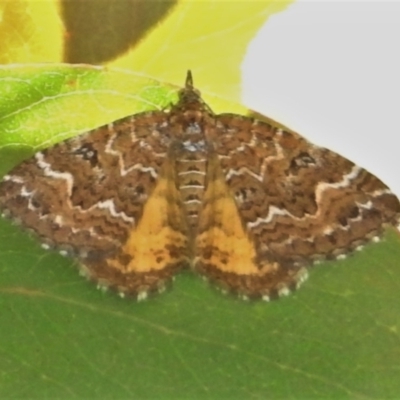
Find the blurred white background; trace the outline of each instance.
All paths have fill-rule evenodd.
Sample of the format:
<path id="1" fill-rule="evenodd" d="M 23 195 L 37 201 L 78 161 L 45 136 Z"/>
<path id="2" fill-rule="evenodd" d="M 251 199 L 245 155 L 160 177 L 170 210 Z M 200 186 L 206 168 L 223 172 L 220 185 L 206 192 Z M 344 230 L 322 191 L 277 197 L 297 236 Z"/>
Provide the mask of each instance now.
<path id="1" fill-rule="evenodd" d="M 270 18 L 248 48 L 248 53 L 242 67 L 243 78 L 242 99 L 244 104 L 288 126 L 315 143 L 335 151 L 362 166 L 380 178 L 400 197 L 400 1 L 306 1 L 298 0 L 284 11 Z"/>

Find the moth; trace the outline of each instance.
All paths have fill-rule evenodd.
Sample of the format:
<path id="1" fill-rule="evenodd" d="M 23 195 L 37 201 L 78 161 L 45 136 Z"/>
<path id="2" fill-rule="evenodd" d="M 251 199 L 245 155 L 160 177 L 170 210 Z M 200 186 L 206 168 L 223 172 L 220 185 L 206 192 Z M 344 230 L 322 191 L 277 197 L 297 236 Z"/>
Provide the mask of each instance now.
<path id="1" fill-rule="evenodd" d="M 282 296 L 299 287 L 306 278 L 308 266 L 319 260 L 341 258 L 381 234 L 386 226 L 400 224 L 400 203 L 396 196 L 375 176 L 341 156 L 327 149 L 314 145 L 298 134 L 255 118 L 229 113 L 215 114 L 194 87 L 192 75 L 188 70 L 185 85 L 179 92 L 179 100 L 168 109 L 147 111 L 125 117 L 38 152 L 5 175 L 0 183 L 0 208 L 3 215 L 17 221 L 36 234 L 44 247 L 57 249 L 61 254 L 75 257 L 83 273 L 100 286 L 116 290 L 122 296 L 133 296 L 142 301 L 151 293 L 163 291 L 174 275 L 184 268 L 190 267 L 226 291 L 247 298 L 268 300 Z"/>

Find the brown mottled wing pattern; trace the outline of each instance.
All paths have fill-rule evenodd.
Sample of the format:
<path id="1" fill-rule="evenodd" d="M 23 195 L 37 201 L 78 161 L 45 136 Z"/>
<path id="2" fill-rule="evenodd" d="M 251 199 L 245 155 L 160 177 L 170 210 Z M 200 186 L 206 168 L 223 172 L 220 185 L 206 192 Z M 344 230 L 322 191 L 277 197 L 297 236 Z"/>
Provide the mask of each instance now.
<path id="1" fill-rule="evenodd" d="M 111 285 L 121 293 L 143 296 L 148 292 L 161 290 L 174 272 L 188 262 L 186 226 L 182 216 L 180 198 L 175 187 L 168 184 L 174 174 L 167 157 L 168 145 L 161 140 L 159 134 L 163 129 L 165 114 L 162 110 L 134 115 L 60 143 L 47 150 L 40 151 L 7 174 L 0 183 L 0 208 L 5 215 L 10 217 L 36 233 L 46 247 L 56 247 L 61 253 L 77 256 L 84 272 L 104 286 Z"/>
<path id="2" fill-rule="evenodd" d="M 215 117 L 218 130 L 213 143 L 216 155 L 210 168 L 208 187 L 206 191 L 204 210 L 200 224 L 198 247 L 197 269 L 208 275 L 223 287 L 247 297 L 262 297 L 266 300 L 277 295 L 287 294 L 291 288 L 297 287 L 306 277 L 306 266 L 317 260 L 343 257 L 369 240 L 381 234 L 385 225 L 398 223 L 400 215 L 399 201 L 379 179 L 336 153 L 314 145 L 295 133 L 288 132 L 251 118 L 228 114 L 222 114 Z"/>
<path id="3" fill-rule="evenodd" d="M 0 183 L 0 208 L 4 214 L 20 222 L 39 236 L 46 247 L 55 247 L 63 254 L 76 255 L 86 275 L 103 286 L 111 286 L 121 294 L 129 294 L 143 300 L 149 292 L 161 291 L 174 273 L 189 263 L 200 273 L 208 277 L 226 291 L 237 293 L 244 298 L 261 298 L 265 300 L 287 294 L 307 278 L 307 266 L 318 260 L 343 257 L 369 240 L 380 235 L 385 225 L 397 225 L 400 219 L 400 202 L 379 179 L 335 153 L 312 144 L 297 134 L 255 119 L 233 114 L 214 115 L 193 85 L 192 74 L 188 71 L 185 87 L 178 92 L 179 100 L 169 111 L 155 111 L 133 115 L 56 145 L 35 155 L 12 170 Z"/>

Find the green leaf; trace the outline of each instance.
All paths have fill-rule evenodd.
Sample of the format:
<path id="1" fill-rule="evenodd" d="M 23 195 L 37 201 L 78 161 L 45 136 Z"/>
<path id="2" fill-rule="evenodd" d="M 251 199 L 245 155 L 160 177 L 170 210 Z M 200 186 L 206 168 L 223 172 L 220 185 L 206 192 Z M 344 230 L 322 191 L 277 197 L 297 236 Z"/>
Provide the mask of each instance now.
<path id="1" fill-rule="evenodd" d="M 250 42 L 269 17 L 285 9 L 293 1 L 289 0 L 278 1 L 274 0 L 240 1 L 221 0 L 215 1 L 206 1 L 180 0 L 167 16 L 141 41 L 128 52 L 112 61 L 109 65 L 116 67 L 129 68 L 149 74 L 167 82 L 180 83 L 182 70 L 192 69 L 198 86 L 205 90 L 209 90 L 230 99 L 239 100 L 240 91 L 240 66 L 243 60 Z"/>
<path id="2" fill-rule="evenodd" d="M 58 0 L 19 0 L 17 1 L 0 1 L 0 8 L 1 21 L 0 28 L 0 64 L 24 62 L 61 62 L 63 53 L 63 42 L 66 36 L 66 33 L 59 15 L 60 6 Z"/>
<path id="3" fill-rule="evenodd" d="M 19 152 L 22 147 L 32 151 L 47 146 L 59 141 L 135 112 L 164 107 L 176 98 L 176 92 L 147 77 L 127 71 L 108 71 L 105 67 L 59 64 L 0 66 L 0 133 L 0 143 L 2 154 L 13 157 L 16 150 Z"/>
<path id="4" fill-rule="evenodd" d="M 112 294 L 104 294 L 78 276 L 70 261 L 44 251 L 16 229 L 2 222 L 0 226 L 1 253 L 0 318 L 1 329 L 0 364 L 0 394 L 2 398 L 210 398 L 383 398 L 396 397 L 400 390 L 398 380 L 398 341 L 399 327 L 398 272 L 399 246 L 392 234 L 384 244 L 372 246 L 351 260 L 322 266 L 312 271 L 310 280 L 300 292 L 274 303 L 246 303 L 216 293 L 198 278 L 187 273 L 178 277 L 172 290 L 145 303 L 123 300 Z M 397 262 L 386 255 L 390 252 Z"/>
<path id="5" fill-rule="evenodd" d="M 13 63 L 64 62 L 79 63 L 106 63 L 110 66 L 132 70 L 168 82 L 181 84 L 181 75 L 188 69 L 192 69 L 203 90 L 211 90 L 228 98 L 238 100 L 240 92 L 240 67 L 250 42 L 269 17 L 285 9 L 294 0 L 218 1 L 171 0 L 153 1 L 110 0 L 82 1 L 78 0 L 19 0 L 11 5 L 8 1 L 0 2 L 1 23 L 0 28 L 0 64 Z"/>
<path id="6" fill-rule="evenodd" d="M 104 293 L 78 275 L 73 261 L 42 249 L 34 239 L 8 221 L 0 220 L 0 398 L 59 399 L 131 399 L 135 398 L 166 399 L 322 398 L 396 398 L 400 396 L 399 365 L 400 303 L 399 291 L 400 273 L 400 243 L 398 234 L 391 229 L 380 244 L 372 244 L 346 260 L 327 263 L 311 269 L 309 281 L 297 292 L 276 302 L 245 302 L 219 293 L 189 271 L 178 275 L 172 290 L 142 303 L 120 298 L 112 293 Z M 5 68 L 0 70 L 0 170 L 5 173 L 14 164 L 37 149 L 127 114 L 164 106 L 177 98 L 171 87 L 131 73 L 89 67 L 60 65 Z M 214 99 L 206 95 L 205 99 L 214 111 L 238 111 L 242 108 Z"/>

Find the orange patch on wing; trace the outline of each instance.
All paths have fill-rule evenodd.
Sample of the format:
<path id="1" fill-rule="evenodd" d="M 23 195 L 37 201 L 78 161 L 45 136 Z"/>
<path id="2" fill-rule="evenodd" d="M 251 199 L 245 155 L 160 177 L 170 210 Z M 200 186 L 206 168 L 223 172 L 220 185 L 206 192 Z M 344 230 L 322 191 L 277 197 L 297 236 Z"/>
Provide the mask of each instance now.
<path id="1" fill-rule="evenodd" d="M 188 263 L 188 236 L 183 232 L 173 229 L 171 225 L 171 220 L 173 220 L 175 225 L 185 226 L 184 216 L 179 205 L 179 193 L 174 193 L 175 186 L 171 184 L 171 180 L 166 178 L 160 178 L 153 192 L 145 204 L 142 216 L 137 227 L 132 232 L 122 248 L 122 253 L 128 261 L 126 265 L 122 265 L 118 259 L 111 259 L 107 260 L 109 265 L 125 272 L 137 272 L 141 273 L 153 270 L 161 270 L 170 265 L 178 264 L 184 262 Z M 172 197 L 176 201 L 169 201 Z"/>
<path id="2" fill-rule="evenodd" d="M 216 179 L 209 182 L 204 198 L 205 204 L 200 217 L 200 232 L 196 240 L 197 257 L 195 261 L 210 265 L 222 271 L 243 275 L 258 274 L 259 270 L 254 262 L 256 255 L 254 244 L 245 231 L 235 202 L 222 176 L 220 176 Z"/>

